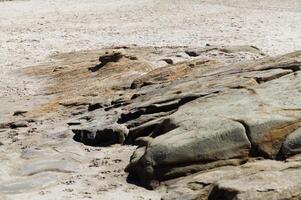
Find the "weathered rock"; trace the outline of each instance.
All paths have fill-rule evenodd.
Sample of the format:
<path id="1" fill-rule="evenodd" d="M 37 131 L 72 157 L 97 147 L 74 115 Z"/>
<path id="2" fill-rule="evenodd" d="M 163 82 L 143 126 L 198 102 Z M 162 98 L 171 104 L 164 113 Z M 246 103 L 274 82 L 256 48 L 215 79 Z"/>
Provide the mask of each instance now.
<path id="1" fill-rule="evenodd" d="M 166 186 L 168 193 L 163 199 L 250 199 L 289 198 L 293 199 L 298 197 L 299 182 L 293 183 L 286 181 L 282 188 L 280 184 L 287 170 L 294 170 L 289 176 L 299 172 L 300 158 L 298 154 L 300 149 L 299 132 L 301 125 L 301 102 L 300 81 L 301 52 L 296 52 L 273 58 L 269 57 L 253 61 L 264 56 L 256 47 L 248 46 L 222 47 L 208 46 L 204 48 L 141 48 L 135 47 L 118 49 L 122 56 L 107 54 L 103 51 L 94 53 L 95 58 L 103 55 L 100 65 L 95 62 L 83 62 L 79 56 L 74 62 L 74 56 L 70 56 L 70 61 L 63 63 L 67 66 L 56 72 L 51 71 L 57 84 L 47 89 L 58 96 L 59 108 L 64 109 L 64 116 L 72 118 L 68 120 L 68 128 L 73 129 L 75 141 L 94 146 L 105 146 L 117 143 L 138 145 L 126 169 L 130 173 L 128 178 L 137 177 L 143 185 L 151 189 L 158 187 L 161 183 Z M 263 192 L 259 188 L 268 188 L 269 182 L 260 179 L 270 178 L 276 182 L 277 187 L 271 186 L 271 191 Z M 38 165 L 34 167 L 33 173 L 43 170 L 52 172 L 50 168 Z M 68 135 L 63 137 L 49 136 L 47 138 L 66 140 Z M 98 161 L 93 160 L 91 166 L 101 167 Z M 88 69 L 96 65 L 95 73 L 91 73 Z M 56 101 L 49 104 L 55 109 Z M 243 186 L 244 182 L 250 182 L 248 187 Z M 275 191 L 282 194 L 271 196 Z M 88 53 L 83 58 L 89 60 Z M 94 151 L 87 147 L 86 152 Z M 106 49 L 108 53 L 116 50 Z M 282 160 L 286 161 L 273 161 L 268 159 Z"/>
<path id="2" fill-rule="evenodd" d="M 18 115 L 24 116 L 25 113 L 27 113 L 27 111 L 18 110 L 20 111 L 15 111 L 13 114 L 13 116 L 20 116 Z"/>
<path id="3" fill-rule="evenodd" d="M 286 157 L 289 156 L 294 155 L 300 153 L 301 153 L 301 130 L 299 127 L 299 129 L 295 131 L 289 135 L 288 136 L 284 142 L 282 148 L 282 155 Z"/>
<path id="4" fill-rule="evenodd" d="M 247 52 L 259 54 L 263 54 L 257 47 L 253 46 L 247 46 L 249 45 L 241 46 L 226 46 L 222 47 L 218 46 L 213 46 L 209 45 L 204 48 L 200 49 L 189 49 L 185 51 L 189 56 L 193 57 L 197 57 L 201 55 L 205 52 L 216 51 L 218 51 L 226 53 L 232 53 Z"/>
<path id="5" fill-rule="evenodd" d="M 281 171 L 261 172 L 233 180 L 222 181 L 218 181 L 210 193 L 208 198 L 209 200 L 230 199 L 246 200 L 277 199 L 289 199 L 296 200 L 301 198 L 301 192 L 300 169 L 300 165 L 298 169 L 285 169 Z"/>
<path id="6" fill-rule="evenodd" d="M 213 66 L 218 64 L 218 62 L 214 60 L 208 60 L 200 59 L 198 60 L 194 60 L 190 62 L 186 62 L 181 64 L 173 65 L 162 68 L 157 69 L 150 72 L 140 77 L 133 81 L 131 88 L 133 89 L 149 85 L 158 84 L 168 82 L 181 78 L 190 73 L 198 68 L 200 69 L 205 68 L 209 66 Z M 170 63 L 168 64 L 172 64 L 174 63 Z"/>
<path id="7" fill-rule="evenodd" d="M 74 134 L 75 132 L 74 140 L 81 142 L 82 142 L 87 145 L 98 146 L 105 146 L 118 143 L 123 144 L 128 133 L 128 129 L 124 126 L 116 124 L 115 125 L 109 126 L 102 129 L 100 126 L 100 128 L 96 127 L 90 127 L 86 129 L 73 129 Z"/>
<path id="8" fill-rule="evenodd" d="M 89 68 L 90 71 L 94 72 L 98 70 L 107 64 L 107 63 L 112 62 L 118 62 L 123 56 L 124 55 L 120 52 L 110 52 L 112 53 L 106 52 L 105 55 L 103 55 L 99 57 L 99 61 L 102 62 L 98 65 L 97 65 L 94 67 Z"/>
<path id="9" fill-rule="evenodd" d="M 280 161 L 264 160 L 254 160 L 240 166 L 231 166 L 219 167 L 202 172 L 197 173 L 184 178 L 180 178 L 168 181 L 165 184 L 168 192 L 162 199 L 166 200 L 185 199 L 193 200 L 198 199 L 202 200 L 213 199 L 290 199 L 299 198 L 300 193 L 297 188 L 299 188 L 299 181 L 295 181 L 299 175 L 295 178 L 289 177 L 294 173 L 300 170 L 300 163 L 294 162 L 284 163 Z M 291 171 L 292 174 L 288 173 L 286 177 L 285 175 L 287 171 Z"/>
<path id="10" fill-rule="evenodd" d="M 242 69 L 236 68 L 235 71 L 228 70 L 218 72 L 220 79 L 213 82 L 212 84 L 220 82 L 219 87 L 229 87 L 236 90 L 227 90 L 222 94 L 206 97 L 201 97 L 182 106 L 173 114 L 167 118 L 169 123 L 168 125 L 162 121 L 156 124 L 153 130 L 160 130 L 159 136 L 154 138 L 145 148 L 140 147 L 139 154 L 140 158 L 135 157 L 131 162 L 128 169 L 131 173 L 139 174 L 141 180 L 148 186 L 153 186 L 154 182 L 164 180 L 169 176 L 173 177 L 170 173 L 173 168 L 181 167 L 199 163 L 209 163 L 218 160 L 252 156 L 261 156 L 269 158 L 275 158 L 282 155 L 281 148 L 285 138 L 301 126 L 301 107 L 300 94 L 301 77 L 300 72 L 293 73 L 299 69 L 300 52 L 297 53 L 274 59 L 265 59 L 257 64 L 245 65 Z M 292 69 L 283 74 L 282 70 L 276 71 L 276 78 L 268 78 L 266 83 L 246 86 L 239 86 L 239 77 L 244 75 L 246 70 L 249 74 L 253 70 L 260 74 L 260 70 L 265 72 L 274 69 Z M 177 82 L 171 84 L 169 89 L 177 88 Z M 205 76 L 198 80 L 206 80 L 209 75 Z M 229 77 L 233 80 L 230 82 L 226 81 Z M 144 153 L 141 153 L 141 148 L 144 149 Z M 185 83 L 189 89 L 189 84 Z M 295 143 L 299 148 L 298 143 Z"/>
<path id="11" fill-rule="evenodd" d="M 175 127 L 180 127 L 172 130 L 167 133 L 157 137 L 147 146 L 147 150 L 143 156 L 138 161 L 138 163 L 132 162 L 133 167 L 138 166 L 143 166 L 143 169 L 135 169 L 135 171 L 146 171 L 140 179 L 147 183 L 147 181 L 165 179 L 165 173 L 169 173 L 173 166 L 186 166 L 195 163 L 203 163 L 232 158 L 246 157 L 248 156 L 251 145 L 247 137 L 244 127 L 240 123 L 230 120 L 219 118 L 215 118 L 209 119 L 203 118 L 201 123 L 195 124 L 193 120 L 183 122 L 182 124 L 175 124 Z M 160 168 L 171 168 L 164 173 Z"/>
<path id="12" fill-rule="evenodd" d="M 28 122 L 24 120 L 22 121 L 18 121 L 9 123 L 10 128 L 12 129 L 21 128 L 28 127 Z"/>

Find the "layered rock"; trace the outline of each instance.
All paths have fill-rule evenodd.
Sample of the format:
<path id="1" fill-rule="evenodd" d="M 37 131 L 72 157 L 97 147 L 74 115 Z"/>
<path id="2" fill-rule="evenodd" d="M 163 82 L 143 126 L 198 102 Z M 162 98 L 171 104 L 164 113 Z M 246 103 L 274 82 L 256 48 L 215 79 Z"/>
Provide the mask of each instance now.
<path id="1" fill-rule="evenodd" d="M 47 88 L 49 93 L 56 95 L 55 101 L 50 104 L 52 108 L 60 107 L 60 111 L 68 120 L 68 124 L 74 135 L 74 140 L 92 146 L 108 146 L 115 144 L 138 145 L 126 169 L 130 177 L 136 177 L 145 188 L 154 189 L 163 184 L 172 195 L 165 195 L 164 199 L 281 199 L 300 198 L 298 177 L 285 181 L 286 169 L 290 177 L 299 172 L 299 160 L 290 160 L 300 153 L 301 101 L 300 80 L 301 52 L 296 52 L 273 58 L 266 56 L 256 48 L 251 46 L 219 47 L 208 46 L 204 48 L 155 48 L 121 47 L 94 52 L 90 52 L 92 59 L 85 53 L 83 57 L 64 55 L 62 63 L 50 70 L 43 68 L 38 72 L 35 68 L 34 75 L 44 75 L 52 71 L 51 79 L 56 81 Z M 276 185 L 268 185 L 268 177 L 275 181 Z M 182 176 L 179 184 L 171 180 Z M 209 178 L 213 174 L 211 181 L 204 181 L 203 177 Z M 268 165 L 273 165 L 268 170 L 262 171 Z M 94 59 L 98 55 L 100 63 Z M 279 185 L 284 180 L 284 186 Z"/>
<path id="2" fill-rule="evenodd" d="M 199 78 L 195 78 L 193 87 L 189 86 L 190 81 L 185 82 L 188 90 L 196 87 L 211 90 L 217 83 L 222 92 L 212 96 L 202 97 L 182 106 L 173 114 L 158 123 L 151 134 L 159 135 L 153 139 L 145 146 L 139 148 L 137 155 L 133 156 L 128 170 L 133 173 L 137 173 L 147 185 L 152 185 L 154 180 L 164 180 L 176 176 L 189 173 L 189 166 L 193 164 L 201 164 L 234 158 L 254 157 L 277 158 L 286 157 L 292 154 L 298 153 L 298 130 L 301 126 L 300 97 L 300 88 L 301 83 L 300 74 L 300 52 L 284 57 L 262 61 L 255 64 L 248 64 L 241 67 L 236 66 L 235 70 L 226 69 L 215 74 L 203 75 Z M 261 83 L 250 84 L 255 78 L 248 78 L 250 73 L 257 77 L 263 75 L 260 73 L 270 71 L 279 70 L 276 74 L 272 73 L 275 79 Z M 208 80 L 208 76 L 214 76 L 215 80 Z M 176 83 L 171 83 L 169 87 L 177 87 Z M 284 69 L 291 72 L 282 74 Z M 203 87 L 211 82 L 211 87 Z"/>
<path id="3" fill-rule="evenodd" d="M 301 194 L 299 177 L 300 171 L 300 162 L 292 161 L 286 162 L 267 160 L 254 160 L 240 166 L 232 166 L 218 167 L 209 171 L 197 173 L 184 178 L 180 178 L 166 182 L 165 184 L 168 192 L 161 198 L 165 200 L 186 199 L 207 199 L 211 200 L 232 199 L 248 200 L 255 199 L 299 199 Z"/>

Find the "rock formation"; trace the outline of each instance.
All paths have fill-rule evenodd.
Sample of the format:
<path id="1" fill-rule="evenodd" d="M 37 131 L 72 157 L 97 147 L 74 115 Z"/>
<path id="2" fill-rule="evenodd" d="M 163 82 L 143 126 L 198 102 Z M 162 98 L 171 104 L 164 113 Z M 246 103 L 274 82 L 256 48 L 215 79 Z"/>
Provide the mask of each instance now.
<path id="1" fill-rule="evenodd" d="M 1 129 L 31 128 L 41 116 L 57 121 L 50 126 L 63 123 L 68 133 L 72 131 L 74 140 L 90 146 L 103 147 L 116 144 L 137 146 L 125 170 L 129 173 L 129 180 L 133 177 L 143 186 L 149 189 L 155 189 L 163 194 L 163 199 L 299 199 L 301 195 L 301 184 L 300 180 L 301 164 L 300 160 L 301 144 L 301 51 L 275 57 L 268 57 L 254 46 L 244 46 L 222 47 L 209 46 L 202 48 L 174 47 L 157 48 L 153 47 L 118 47 L 94 51 L 64 54 L 55 57 L 56 62 L 51 65 L 38 66 L 27 69 L 27 75 L 49 80 L 43 95 L 51 96 L 50 100 L 31 110 L 15 112 L 13 121 L 1 124 Z M 61 160 L 38 161 L 18 171 L 21 176 L 37 177 L 36 184 L 44 178 L 39 176 L 40 171 L 71 173 L 76 171 L 73 161 Z M 64 162 L 73 163 L 67 168 Z M 49 177 L 50 182 L 56 178 Z"/>

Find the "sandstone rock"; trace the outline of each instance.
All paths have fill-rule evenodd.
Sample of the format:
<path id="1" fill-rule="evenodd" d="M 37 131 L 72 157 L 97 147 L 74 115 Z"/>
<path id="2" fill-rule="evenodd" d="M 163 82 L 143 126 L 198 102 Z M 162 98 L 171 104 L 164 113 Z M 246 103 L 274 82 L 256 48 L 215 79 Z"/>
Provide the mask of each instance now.
<path id="1" fill-rule="evenodd" d="M 265 160 L 254 160 L 240 166 L 231 166 L 219 167 L 202 172 L 197 173 L 184 178 L 180 178 L 168 181 L 165 183 L 168 191 L 163 197 L 164 200 L 186 199 L 192 200 L 193 199 L 199 199 L 203 200 L 208 199 L 283 199 L 298 199 L 299 195 L 298 186 L 298 181 L 294 183 L 294 178 L 290 178 L 289 173 L 284 181 L 286 171 L 294 170 L 293 174 L 300 169 L 300 163 L 295 162 L 285 163 L 279 161 Z M 284 183 L 281 183 L 281 178 Z"/>
<path id="2" fill-rule="evenodd" d="M 301 190 L 300 181 L 300 169 L 285 169 L 282 171 L 260 172 L 254 175 L 251 175 L 233 180 L 223 181 L 219 181 L 212 190 L 208 198 L 209 200 L 230 199 L 248 200 L 275 199 L 291 199 L 295 200 L 300 199 L 301 195 L 300 188 Z"/>
<path id="3" fill-rule="evenodd" d="M 193 57 L 197 57 L 204 53 L 205 52 L 216 51 L 214 50 L 220 51 L 226 53 L 230 53 L 247 52 L 263 54 L 257 47 L 253 46 L 247 46 L 249 45 L 241 46 L 226 46 L 222 47 L 216 46 L 207 45 L 205 48 L 201 49 L 190 49 L 186 50 L 186 52 L 189 56 Z"/>
<path id="4" fill-rule="evenodd" d="M 241 158 L 251 156 L 261 156 L 269 158 L 275 158 L 282 155 L 281 148 L 287 136 L 296 130 L 301 127 L 300 96 L 301 75 L 298 71 L 300 52 L 297 53 L 274 59 L 266 59 L 255 64 L 245 65 L 240 69 L 237 65 L 235 71 L 231 72 L 233 69 L 218 72 L 211 75 L 204 75 L 196 80 L 208 80 L 208 76 L 216 76 L 218 73 L 219 80 L 215 80 L 212 84 L 216 83 L 220 81 L 219 87 L 224 87 L 225 93 L 211 96 L 200 97 L 195 100 L 183 105 L 171 116 L 167 117 L 169 124 L 164 123 L 165 120 L 155 124 L 154 130 L 160 130 L 159 136 L 154 138 L 144 149 L 144 154 L 139 150 L 140 159 L 134 158 L 128 168 L 131 173 L 139 174 L 141 180 L 148 186 L 152 186 L 154 182 L 166 179 L 165 175 L 174 168 L 186 166 L 199 163 L 208 163 L 213 161 L 234 158 Z M 275 69 L 276 77 L 266 79 L 265 83 L 246 86 L 241 86 L 239 78 L 253 71 L 259 73 Z M 191 90 L 201 84 L 194 81 L 195 85 L 191 86 L 185 81 L 185 85 Z M 169 90 L 173 90 L 178 86 L 178 82 L 174 82 L 169 86 Z M 281 69 L 292 69 L 284 73 Z M 226 89 L 227 86 L 235 90 Z M 203 84 L 200 88 L 206 89 Z M 228 83 L 230 76 L 232 80 Z M 297 73 L 293 72 L 297 69 Z"/>
<path id="5" fill-rule="evenodd" d="M 300 80 L 301 51 L 273 58 L 269 57 L 262 58 L 263 54 L 256 47 L 248 46 L 220 47 L 208 46 L 204 48 L 154 48 L 150 47 L 142 48 L 135 47 L 118 49 L 107 49 L 93 54 L 96 58 L 102 54 L 100 64 L 81 61 L 90 58 L 86 52 L 83 58 L 76 56 L 76 63 L 73 56 L 64 61 L 65 68 L 53 74 L 57 84 L 48 88 L 56 95 L 65 116 L 69 118 L 67 123 L 74 134 L 74 140 L 93 146 L 106 146 L 114 144 L 138 145 L 125 170 L 130 173 L 128 180 L 135 176 L 148 189 L 158 188 L 168 192 L 162 199 L 261 199 L 270 198 L 281 199 L 298 197 L 299 182 L 294 183 L 286 181 L 282 188 L 280 184 L 287 170 L 293 170 L 289 176 L 299 172 L 300 160 L 298 155 L 300 147 L 299 132 L 301 125 Z M 35 164 L 29 174 L 44 171 L 52 171 L 52 167 L 61 170 L 61 165 L 56 163 Z M 63 137 L 47 136 L 54 140 L 67 140 L 68 134 Z M 93 162 L 88 166 L 103 167 L 93 157 Z M 271 178 L 277 184 L 269 186 L 269 182 L 261 179 Z M 93 153 L 95 147 L 86 147 L 85 152 Z M 92 74 L 91 66 L 100 67 Z M 113 52 L 121 52 L 121 58 Z M 243 187 L 244 182 L 248 182 L 247 187 Z M 78 148 L 71 148 L 74 152 Z"/>
<path id="6" fill-rule="evenodd" d="M 123 56 L 121 52 L 106 52 L 105 55 L 103 55 L 99 57 L 99 61 L 102 62 L 98 65 L 97 65 L 94 67 L 89 68 L 90 71 L 94 72 L 98 70 L 107 64 L 107 63 L 112 62 L 118 62 Z"/>
<path id="7" fill-rule="evenodd" d="M 145 170 L 146 175 L 140 178 L 147 183 L 151 179 L 164 179 L 165 173 L 169 173 L 169 169 L 164 173 L 159 168 L 173 168 L 170 166 L 186 166 L 195 163 L 204 163 L 212 161 L 221 160 L 238 157 L 244 157 L 248 156 L 251 145 L 248 139 L 243 126 L 238 122 L 216 118 L 209 119 L 203 118 L 202 120 L 202 124 L 195 124 L 194 121 L 186 121 L 182 124 L 175 124 L 180 127 L 168 132 L 168 134 L 164 134 L 155 138 L 147 147 L 147 150 L 143 156 L 139 159 L 137 163 L 132 162 L 131 165 L 143 166 L 143 169 L 135 169 L 135 171 L 141 171 Z M 193 126 L 190 130 L 188 129 Z"/>
<path id="8" fill-rule="evenodd" d="M 232 162 L 219 162 L 225 160 L 239 159 L 238 163 L 250 157 L 279 158 L 283 156 L 282 146 L 287 136 L 300 127 L 300 93 L 298 87 L 300 83 L 300 51 L 275 58 L 265 58 L 256 62 L 242 63 L 233 62 L 228 66 L 229 61 L 204 59 L 199 56 L 218 50 L 220 55 L 247 52 L 255 54 L 261 54 L 257 48 L 245 46 L 227 47 L 216 47 L 210 46 L 202 49 L 193 50 L 183 50 L 192 57 L 199 57 L 186 62 L 173 63 L 169 65 L 157 68 L 137 78 L 132 79 L 131 89 L 131 97 L 112 100 L 109 106 L 99 106 L 105 103 L 99 103 L 96 109 L 87 109 L 93 112 L 97 110 L 97 118 L 72 130 L 75 134 L 74 139 L 90 145 L 100 145 L 118 143 L 133 143 L 139 137 L 139 144 L 138 153 L 134 155 L 127 169 L 132 174 L 137 174 L 146 186 L 156 185 L 158 181 L 164 180 L 210 168 L 214 166 L 228 165 Z M 149 137 L 154 139 L 144 139 L 140 137 Z"/>

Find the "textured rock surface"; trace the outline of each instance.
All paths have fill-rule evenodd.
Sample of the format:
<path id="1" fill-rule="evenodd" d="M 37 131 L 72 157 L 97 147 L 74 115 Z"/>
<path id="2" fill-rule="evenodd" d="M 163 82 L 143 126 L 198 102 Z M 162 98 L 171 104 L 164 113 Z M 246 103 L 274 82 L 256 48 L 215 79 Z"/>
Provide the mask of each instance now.
<path id="1" fill-rule="evenodd" d="M 231 70 L 242 67 L 245 62 L 257 60 L 265 56 L 257 47 L 267 55 L 274 56 L 301 49 L 301 0 L 176 0 L 91 0 L 85 1 L 39 0 L 19 1 L 0 2 L 0 124 L 0 199 L 24 200 L 93 199 L 109 200 L 118 199 L 148 200 L 171 199 L 223 199 L 227 198 L 254 199 L 298 199 L 299 182 L 298 167 L 300 161 L 298 128 L 291 126 L 279 131 L 278 142 L 272 143 L 273 138 L 255 148 L 249 137 L 244 122 L 223 117 L 238 115 L 217 106 L 219 110 L 209 109 L 212 113 L 223 112 L 214 117 L 210 112 L 203 127 L 200 117 L 204 118 L 205 112 L 191 110 L 195 106 L 206 104 L 200 100 L 214 99 L 215 103 L 222 104 L 228 101 L 227 97 L 232 94 L 253 96 L 242 87 L 260 90 L 258 86 L 292 75 L 298 66 L 290 65 L 289 69 L 273 67 L 280 62 L 267 61 L 273 69 L 246 71 L 239 79 L 232 70 L 232 76 L 225 75 L 225 67 Z M 160 158 L 144 186 L 161 186 L 154 190 L 147 190 L 137 183 L 140 178 L 131 176 L 145 173 L 145 166 L 135 165 L 145 153 L 148 145 L 154 147 L 151 156 L 157 159 L 157 149 L 171 148 L 158 142 L 160 138 L 170 132 L 190 130 L 190 135 L 197 135 L 197 141 L 187 140 L 176 146 L 180 161 L 170 152 L 164 162 L 176 164 L 163 166 Z M 188 148 L 190 144 L 206 143 L 208 134 L 202 134 L 192 126 L 201 128 L 202 133 L 207 130 L 215 137 L 208 137 L 208 144 L 216 145 L 212 138 L 220 140 L 230 148 L 225 148 L 227 159 L 196 162 L 198 154 L 203 159 L 211 155 L 218 159 L 224 156 L 217 150 L 202 146 L 197 148 L 208 152 L 193 152 L 186 157 L 180 147 Z M 230 98 L 234 105 L 225 104 L 235 110 L 243 110 L 248 102 L 257 106 L 259 100 L 241 100 L 242 105 L 235 104 L 236 99 Z M 261 120 L 268 121 L 266 114 L 256 122 L 248 117 L 259 115 L 247 109 L 250 115 L 237 117 L 256 127 Z M 291 122 L 286 114 L 267 109 L 268 114 L 278 113 L 269 126 L 273 127 L 276 121 Z M 272 102 L 266 93 L 274 94 L 273 99 L 283 93 L 283 88 L 276 95 L 277 87 L 268 92 L 264 89 L 260 97 L 269 98 L 260 101 Z M 222 135 L 230 136 L 233 132 L 240 138 L 238 147 Z M 99 49 L 113 45 L 123 45 L 118 48 L 73 53 L 83 50 Z M 212 130 L 211 120 L 220 127 L 226 125 L 228 131 Z M 160 48 L 129 48 L 122 46 L 131 44 L 142 46 L 159 46 Z M 260 106 L 262 113 L 267 108 L 275 108 L 287 106 L 281 104 Z M 31 77 L 24 75 L 21 69 L 42 64 L 29 70 Z M 128 168 L 131 172 L 129 176 L 124 171 L 134 151 L 134 156 Z M 257 46 L 245 46 L 223 47 L 214 45 L 242 45 L 246 44 Z M 208 76 L 220 71 L 223 76 Z M 191 116 L 178 115 L 185 110 Z M 253 138 L 261 139 L 258 130 Z M 281 133 L 293 131 L 287 137 Z M 263 155 L 265 160 L 261 161 L 257 154 Z M 187 118 L 190 123 L 178 120 Z M 176 45 L 188 45 L 181 48 Z"/>
<path id="2" fill-rule="evenodd" d="M 278 161 L 266 160 L 256 160 L 240 166 L 221 167 L 202 173 L 197 173 L 184 178 L 181 178 L 166 182 L 166 185 L 168 192 L 163 198 L 164 200 L 171 199 L 208 199 L 212 200 L 221 199 L 300 199 L 300 183 L 298 179 L 300 171 L 300 162 L 290 162 L 286 163 Z"/>
<path id="3" fill-rule="evenodd" d="M 141 47 L 130 46 L 64 54 L 53 57 L 54 62 L 27 68 L 24 73 L 48 84 L 35 98 L 40 99 L 39 104 L 13 112 L 11 118 L 1 122 L 2 149 L 12 153 L 13 157 L 3 156 L 2 172 L 13 166 L 0 184 L 0 192 L 9 197 L 16 197 L 27 192 L 42 192 L 46 198 L 48 192 L 56 192 L 61 186 L 67 191 L 78 190 L 90 198 L 100 196 L 109 199 L 109 192 L 121 187 L 125 191 L 138 191 L 144 193 L 143 198 L 188 199 L 298 199 L 300 195 L 300 166 L 301 88 L 301 52 L 296 52 L 273 58 L 265 55 L 254 46 L 228 46 L 220 47 L 208 46 L 201 48 L 175 47 Z M 128 183 L 134 183 L 156 191 L 146 190 Z M 114 148 L 116 153 L 111 155 L 106 148 Z M 84 190 L 91 187 L 87 195 Z M 106 180 L 112 184 L 105 186 Z"/>
<path id="4" fill-rule="evenodd" d="M 140 157 L 134 157 L 128 167 L 129 172 L 137 173 L 146 184 L 152 186 L 153 182 L 182 174 L 189 173 L 188 165 L 200 163 L 207 163 L 219 160 L 234 158 L 252 157 L 279 158 L 287 156 L 298 152 L 298 131 L 294 133 L 301 126 L 300 97 L 300 51 L 273 59 L 267 59 L 254 63 L 224 67 L 220 67 L 216 72 L 205 72 L 207 67 L 203 68 L 201 73 L 194 72 L 194 78 L 185 78 L 180 82 L 175 81 L 166 86 L 169 92 L 177 91 L 180 84 L 182 93 L 203 92 L 209 94 L 192 101 L 180 107 L 176 112 L 156 123 L 149 134 L 155 138 L 148 143 L 139 152 Z M 255 81 L 262 72 L 273 71 L 277 69 L 276 73 L 271 73 L 271 77 L 264 81 Z M 166 88 L 156 89 L 155 93 L 159 93 Z M 209 95 L 211 90 L 219 91 L 213 95 Z M 290 73 L 282 73 L 282 70 L 290 70 Z M 283 152 L 280 150 L 284 142 Z M 254 77 L 248 76 L 252 73 Z M 141 131 L 144 135 L 146 131 Z M 174 168 L 176 172 L 173 176 Z"/>

